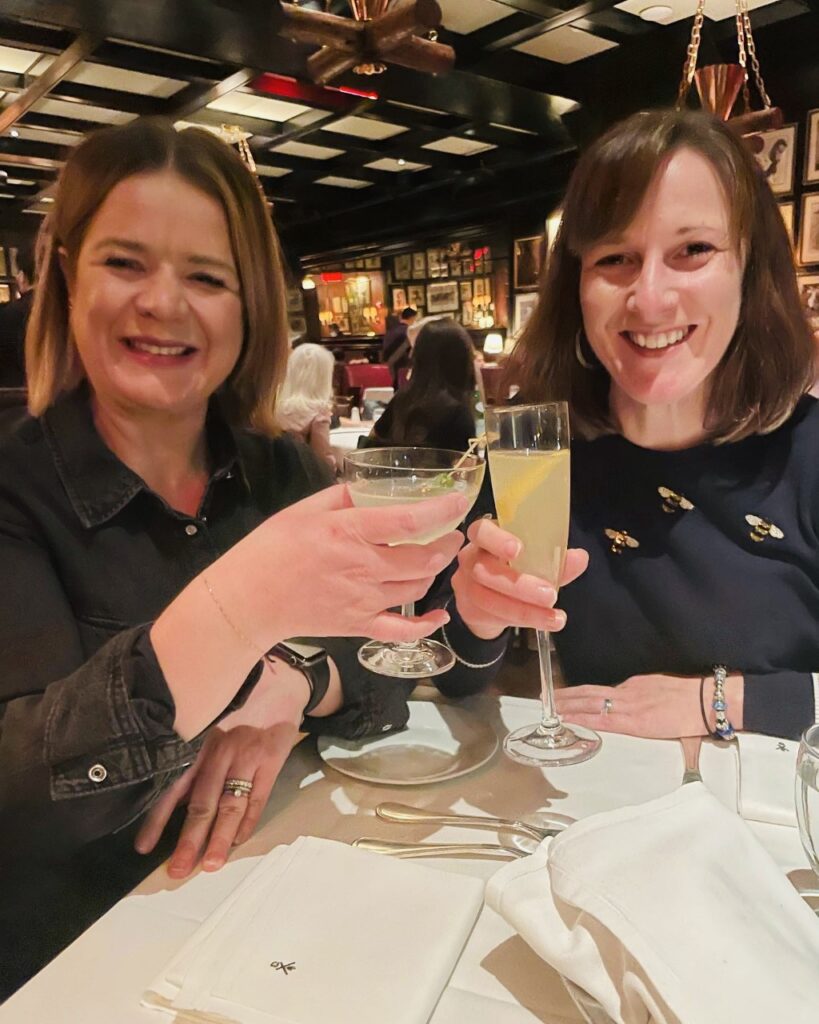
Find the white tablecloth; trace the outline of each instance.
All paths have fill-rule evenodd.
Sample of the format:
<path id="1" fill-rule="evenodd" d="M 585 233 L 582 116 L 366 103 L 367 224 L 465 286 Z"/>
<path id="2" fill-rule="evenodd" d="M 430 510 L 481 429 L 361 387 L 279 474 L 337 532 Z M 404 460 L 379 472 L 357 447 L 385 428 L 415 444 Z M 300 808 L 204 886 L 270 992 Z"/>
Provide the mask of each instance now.
<path id="1" fill-rule="evenodd" d="M 683 765 L 679 743 L 606 735 L 599 755 L 584 764 L 543 771 L 514 764 L 499 751 L 489 763 L 471 775 L 428 786 L 400 788 L 365 784 L 325 769 L 310 740 L 296 749 L 283 770 L 256 836 L 235 851 L 231 862 L 214 875 L 201 873 L 182 883 L 171 882 L 162 868 L 156 871 L 0 1009 L 0 1024 L 156 1024 L 155 1014 L 138 1006 L 142 992 L 180 946 L 254 864 L 253 857 L 305 833 L 349 842 L 364 835 L 411 841 L 434 840 L 493 841 L 492 834 L 454 827 L 399 826 L 374 818 L 374 806 L 388 799 L 437 810 L 485 813 L 515 818 L 547 809 L 578 817 L 660 796 L 680 785 Z M 498 915 L 485 907 L 432 1019 L 433 1024 L 561 1024 L 581 1020 L 558 979 Z M 797 872 L 803 883 L 810 877 L 796 828 L 754 823 L 751 827 L 785 872 Z M 463 703 L 493 721 L 500 735 L 536 719 L 538 702 L 513 698 L 483 698 Z M 714 769 L 712 789 L 730 806 L 736 803 L 735 753 L 731 748 L 712 746 L 704 759 Z M 500 861 L 440 858 L 426 862 L 446 870 L 488 878 Z"/>

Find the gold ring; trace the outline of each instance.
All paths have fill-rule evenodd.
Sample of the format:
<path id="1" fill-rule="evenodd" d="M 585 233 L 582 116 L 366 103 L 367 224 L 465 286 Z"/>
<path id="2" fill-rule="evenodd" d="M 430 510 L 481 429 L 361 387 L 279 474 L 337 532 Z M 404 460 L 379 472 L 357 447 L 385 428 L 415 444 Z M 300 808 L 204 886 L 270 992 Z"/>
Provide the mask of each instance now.
<path id="1" fill-rule="evenodd" d="M 253 783 L 247 780 L 236 778 L 230 778 L 225 780 L 223 791 L 224 794 L 231 793 L 235 798 L 246 797 L 248 798 L 253 788 Z"/>

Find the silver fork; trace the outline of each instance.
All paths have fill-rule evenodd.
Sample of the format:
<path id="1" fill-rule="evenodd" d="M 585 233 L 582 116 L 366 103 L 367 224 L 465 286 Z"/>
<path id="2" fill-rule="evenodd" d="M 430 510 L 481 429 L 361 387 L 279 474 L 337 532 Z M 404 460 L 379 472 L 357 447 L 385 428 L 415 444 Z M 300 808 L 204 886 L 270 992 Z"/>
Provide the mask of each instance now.
<path id="1" fill-rule="evenodd" d="M 681 737 L 680 742 L 683 750 L 684 762 L 684 772 L 681 785 L 693 782 L 702 782 L 703 780 L 698 767 L 699 758 L 702 741 L 702 737 Z"/>
<path id="2" fill-rule="evenodd" d="M 499 843 L 490 844 L 426 843 L 410 843 L 377 839 L 368 837 L 362 837 L 353 841 L 351 845 L 362 849 L 404 858 L 471 855 L 489 857 L 510 857 L 521 858 L 529 855 L 529 851 L 516 847 Z"/>
<path id="3" fill-rule="evenodd" d="M 376 806 L 376 815 L 384 820 L 405 824 L 412 823 L 417 824 L 428 823 L 458 825 L 482 828 L 500 828 L 527 836 L 539 842 L 546 837 L 555 835 L 567 826 L 567 822 L 555 821 L 554 825 L 547 827 L 536 826 L 521 821 L 481 815 L 466 815 L 435 812 L 419 809 L 396 802 L 385 802 Z"/>

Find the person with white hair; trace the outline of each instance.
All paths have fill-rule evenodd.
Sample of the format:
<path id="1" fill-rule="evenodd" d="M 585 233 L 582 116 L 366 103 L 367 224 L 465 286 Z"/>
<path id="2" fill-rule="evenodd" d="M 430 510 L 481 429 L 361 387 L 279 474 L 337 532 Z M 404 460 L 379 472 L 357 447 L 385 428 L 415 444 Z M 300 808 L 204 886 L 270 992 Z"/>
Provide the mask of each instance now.
<path id="1" fill-rule="evenodd" d="M 337 466 L 330 442 L 329 432 L 332 414 L 334 357 L 328 349 L 313 343 L 305 343 L 295 348 L 290 354 L 277 412 L 278 421 L 281 428 L 298 437 L 312 448 L 316 455 L 324 461 L 335 471 Z"/>

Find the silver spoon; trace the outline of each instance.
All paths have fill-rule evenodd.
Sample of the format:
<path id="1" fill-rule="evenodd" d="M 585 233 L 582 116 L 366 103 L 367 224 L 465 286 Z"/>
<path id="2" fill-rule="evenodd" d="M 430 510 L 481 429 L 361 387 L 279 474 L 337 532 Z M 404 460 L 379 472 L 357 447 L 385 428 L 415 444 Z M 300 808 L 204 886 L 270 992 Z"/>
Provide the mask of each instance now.
<path id="1" fill-rule="evenodd" d="M 466 855 L 490 857 L 522 857 L 530 855 L 524 850 L 516 847 L 499 844 L 476 844 L 412 843 L 396 842 L 367 837 L 363 837 L 353 841 L 352 846 L 373 852 L 408 858 L 432 856 L 462 856 Z"/>
<path id="2" fill-rule="evenodd" d="M 484 828 L 492 827 L 520 833 L 534 839 L 539 842 L 548 836 L 553 836 L 567 827 L 568 822 L 555 821 L 553 825 L 546 827 L 540 827 L 521 821 L 481 815 L 466 815 L 442 813 L 423 810 L 395 802 L 385 802 L 376 806 L 376 815 L 384 820 L 399 823 L 458 825 Z"/>
<path id="3" fill-rule="evenodd" d="M 680 742 L 682 747 L 684 759 L 684 771 L 681 786 L 691 782 L 702 782 L 703 780 L 698 767 L 701 745 L 702 745 L 702 737 L 681 737 Z"/>

